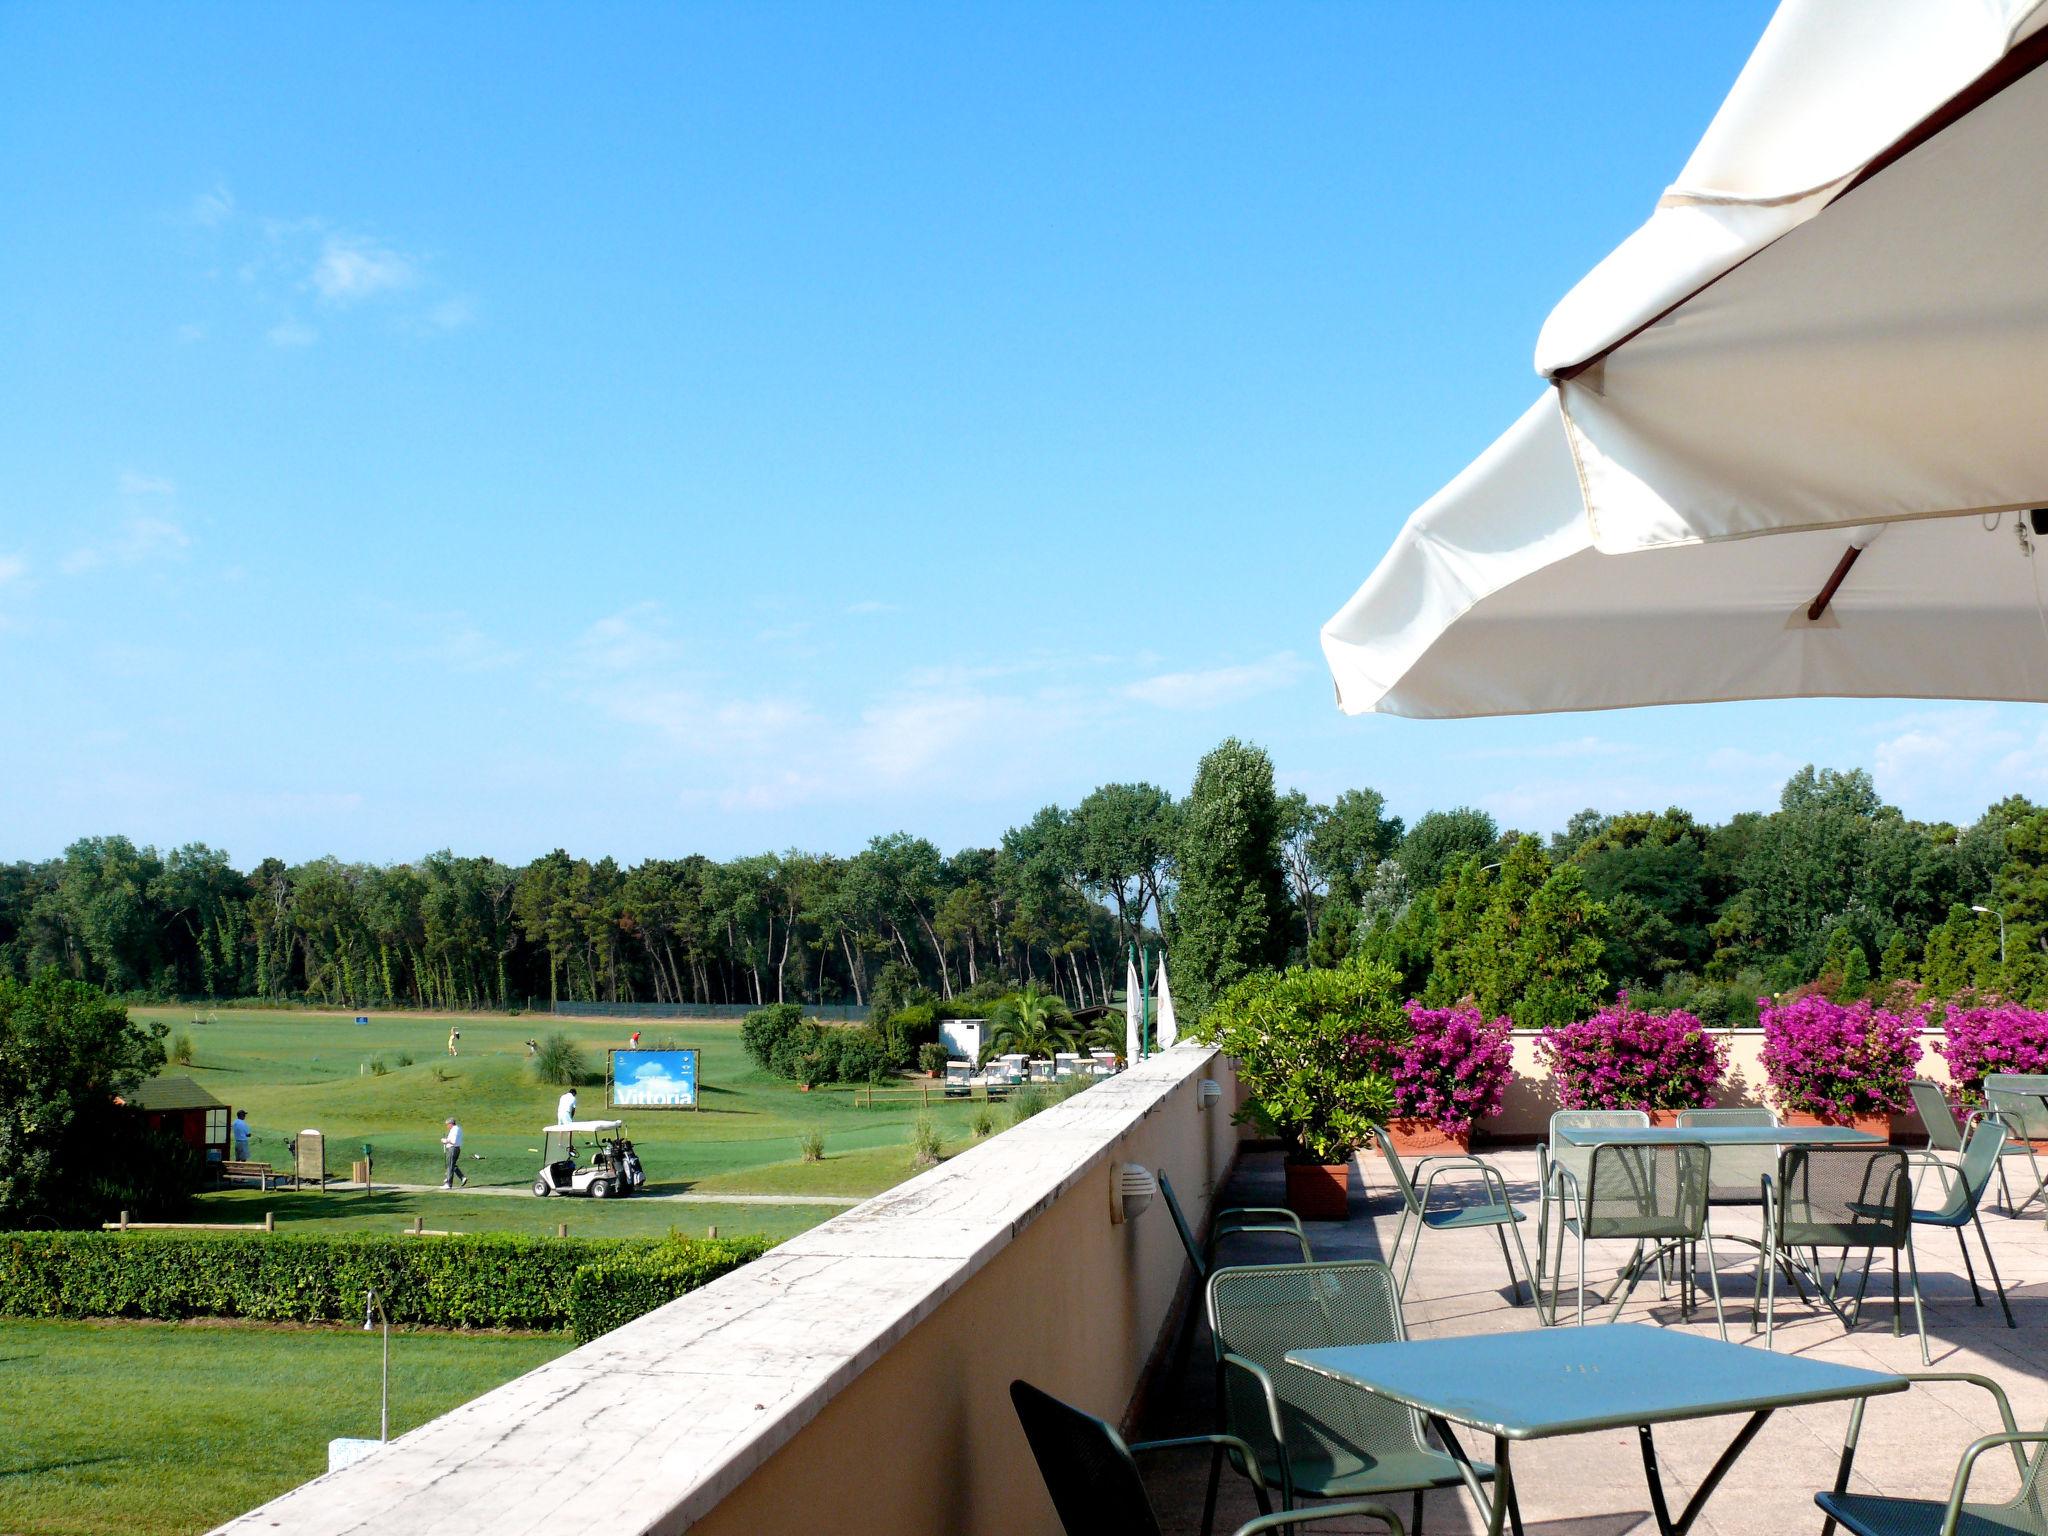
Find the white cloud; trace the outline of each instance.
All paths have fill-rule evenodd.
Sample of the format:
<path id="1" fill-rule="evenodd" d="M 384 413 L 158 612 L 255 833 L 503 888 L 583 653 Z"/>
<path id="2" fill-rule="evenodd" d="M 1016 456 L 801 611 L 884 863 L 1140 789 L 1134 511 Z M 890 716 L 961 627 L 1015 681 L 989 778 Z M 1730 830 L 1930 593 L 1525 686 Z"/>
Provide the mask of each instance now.
<path id="1" fill-rule="evenodd" d="M 1921 808 L 1921 814 L 1967 821 L 1996 799 L 2011 792 L 2038 793 L 2048 785 L 2048 727 L 2020 724 L 1997 705 L 1977 704 L 1914 713 L 1885 723 L 1880 729 L 1890 733 L 1877 742 L 1873 754 L 1874 782 L 1885 799 Z"/>
<path id="2" fill-rule="evenodd" d="M 1302 675 L 1306 664 L 1293 652 L 1280 652 L 1257 663 L 1159 674 L 1125 687 L 1125 697 L 1173 710 L 1205 710 L 1286 687 Z"/>
<path id="3" fill-rule="evenodd" d="M 127 518 L 111 538 L 76 548 L 59 560 L 59 568 L 65 575 L 79 576 L 110 565 L 133 567 L 181 556 L 193 541 L 181 524 L 170 518 L 156 515 L 143 515 Z"/>
<path id="4" fill-rule="evenodd" d="M 204 326 L 194 323 L 187 323 L 176 327 L 175 338 L 181 344 L 188 345 L 200 343 L 207 339 L 207 332 Z"/>
<path id="5" fill-rule="evenodd" d="M 229 221 L 235 213 L 236 203 L 231 191 L 223 184 L 217 182 L 214 187 L 195 196 L 188 205 L 186 212 L 187 222 L 205 228 L 216 228 Z"/>
<path id="6" fill-rule="evenodd" d="M 286 317 L 270 327 L 266 332 L 266 340 L 273 346 L 292 348 L 311 346 L 318 338 L 318 333 L 314 328 L 294 318 Z"/>
<path id="7" fill-rule="evenodd" d="M 381 294 L 411 288 L 418 280 L 417 266 L 411 259 L 369 238 L 331 233 L 325 239 L 309 279 L 324 301 L 339 305 L 352 304 Z"/>
<path id="8" fill-rule="evenodd" d="M 457 295 L 434 304 L 426 311 L 425 322 L 430 329 L 445 332 L 455 331 L 473 323 L 475 316 L 473 302 L 466 297 Z"/>
<path id="9" fill-rule="evenodd" d="M 868 599 L 855 602 L 846 607 L 845 612 L 851 616 L 860 616 L 890 614 L 899 611 L 897 604 L 875 599 Z"/>
<path id="10" fill-rule="evenodd" d="M 1448 755 L 1466 761 L 1509 760 L 1562 760 L 1636 758 L 1645 756 L 1645 749 L 1639 745 L 1589 735 L 1563 741 L 1476 749 Z"/>
<path id="11" fill-rule="evenodd" d="M 0 554 L 0 588 L 26 579 L 29 567 L 26 557 L 16 554 Z"/>
<path id="12" fill-rule="evenodd" d="M 176 484 L 167 477 L 142 474 L 132 471 L 124 471 L 118 478 L 117 484 L 120 494 L 127 497 L 173 497 L 176 493 Z"/>

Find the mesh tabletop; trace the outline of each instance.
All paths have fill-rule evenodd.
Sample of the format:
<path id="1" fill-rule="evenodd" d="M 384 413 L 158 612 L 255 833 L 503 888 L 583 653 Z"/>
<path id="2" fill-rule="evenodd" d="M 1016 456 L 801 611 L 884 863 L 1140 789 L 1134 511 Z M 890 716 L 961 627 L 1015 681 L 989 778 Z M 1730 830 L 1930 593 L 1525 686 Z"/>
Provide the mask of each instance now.
<path id="1" fill-rule="evenodd" d="M 1905 1391 L 1908 1378 L 1762 1350 L 1640 1324 L 1608 1325 L 1292 1351 L 1288 1361 L 1446 1420 L 1513 1440 L 1527 1440 Z"/>
<path id="2" fill-rule="evenodd" d="M 1709 1146 L 1882 1145 L 1882 1137 L 1845 1127 L 1815 1126 L 1756 1126 L 1700 1125 L 1685 1127 L 1608 1127 L 1560 1126 L 1555 1133 L 1558 1138 L 1576 1146 L 1595 1146 L 1604 1144 L 1647 1145 L 1703 1144 Z"/>

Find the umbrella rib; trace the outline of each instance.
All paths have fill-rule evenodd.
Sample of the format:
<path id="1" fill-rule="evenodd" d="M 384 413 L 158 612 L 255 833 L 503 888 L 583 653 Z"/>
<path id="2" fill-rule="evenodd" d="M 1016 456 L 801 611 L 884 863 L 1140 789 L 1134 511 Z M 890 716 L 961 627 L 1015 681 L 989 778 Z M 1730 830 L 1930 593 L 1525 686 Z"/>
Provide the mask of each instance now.
<path id="1" fill-rule="evenodd" d="M 1846 549 L 1818 594 L 1808 606 L 1806 612 L 1809 622 L 1817 622 L 1828 607 L 1850 570 L 1862 552 L 1860 547 L 1852 545 Z"/>

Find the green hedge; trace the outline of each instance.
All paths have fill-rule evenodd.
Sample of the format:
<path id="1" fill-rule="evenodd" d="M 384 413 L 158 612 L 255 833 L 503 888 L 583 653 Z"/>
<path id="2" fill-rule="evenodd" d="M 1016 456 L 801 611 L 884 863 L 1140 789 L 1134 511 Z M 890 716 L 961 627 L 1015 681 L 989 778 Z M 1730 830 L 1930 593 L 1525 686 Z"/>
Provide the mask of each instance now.
<path id="1" fill-rule="evenodd" d="M 757 1236 L 732 1239 L 688 1240 L 665 1244 L 653 1252 L 624 1252 L 603 1256 L 577 1269 L 569 1291 L 569 1322 L 579 1343 L 591 1340 L 665 1304 L 766 1252 L 768 1241 Z"/>
<path id="2" fill-rule="evenodd" d="M 268 1321 L 355 1321 L 363 1316 L 365 1291 L 377 1289 L 393 1322 L 437 1327 L 565 1330 L 575 1314 L 609 1317 L 613 1327 L 648 1307 L 600 1306 L 601 1279 L 583 1280 L 582 1271 L 651 1266 L 655 1278 L 629 1282 L 629 1293 L 658 1305 L 757 1256 L 766 1246 L 757 1239 L 561 1239 L 507 1234 L 425 1238 L 365 1234 L 322 1236 L 148 1232 L 51 1232 L 0 1234 L 0 1316 L 39 1317 L 243 1318 Z"/>

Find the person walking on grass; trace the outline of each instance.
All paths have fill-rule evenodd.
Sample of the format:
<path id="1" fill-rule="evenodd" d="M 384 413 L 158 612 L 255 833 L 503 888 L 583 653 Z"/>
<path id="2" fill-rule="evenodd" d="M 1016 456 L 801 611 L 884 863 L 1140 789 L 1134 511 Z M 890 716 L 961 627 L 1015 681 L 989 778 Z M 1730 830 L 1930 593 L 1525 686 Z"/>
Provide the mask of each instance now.
<path id="1" fill-rule="evenodd" d="M 457 1181 L 466 1187 L 467 1178 L 460 1166 L 463 1131 L 457 1120 L 450 1118 L 445 1121 L 446 1130 L 441 1142 L 447 1154 L 446 1175 L 441 1189 L 452 1189 Z"/>
<path id="2" fill-rule="evenodd" d="M 246 1110 L 238 1110 L 231 1127 L 235 1161 L 248 1162 L 251 1131 Z"/>
<path id="3" fill-rule="evenodd" d="M 458 1056 L 458 1043 L 460 1036 L 459 1029 L 451 1027 L 448 1038 L 447 1047 L 450 1058 Z"/>
<path id="4" fill-rule="evenodd" d="M 576 1089 L 572 1086 L 559 1096 L 557 1110 L 557 1125 L 565 1125 L 576 1120 L 577 1100 Z"/>

